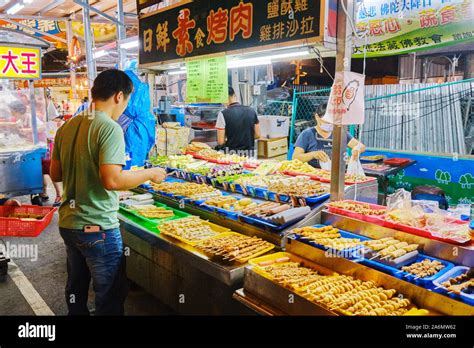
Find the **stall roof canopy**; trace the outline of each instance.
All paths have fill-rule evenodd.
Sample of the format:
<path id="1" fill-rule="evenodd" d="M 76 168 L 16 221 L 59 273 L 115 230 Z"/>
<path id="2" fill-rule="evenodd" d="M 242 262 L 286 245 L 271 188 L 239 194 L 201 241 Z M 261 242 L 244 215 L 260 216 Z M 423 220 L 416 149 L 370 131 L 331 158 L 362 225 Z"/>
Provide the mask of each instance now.
<path id="1" fill-rule="evenodd" d="M 25 33 L 20 33 L 14 30 L 6 28 L 0 28 L 0 45 L 8 45 L 31 46 L 43 48 L 47 48 L 51 45 L 48 42 L 41 39 Z"/>
<path id="2" fill-rule="evenodd" d="M 31 4 L 25 3 L 23 8 L 12 16 L 13 19 L 16 16 L 32 16 L 57 17 L 55 18 L 67 17 L 71 15 L 76 15 L 76 19 L 80 20 L 82 17 L 82 7 L 74 2 L 73 0 L 34 0 Z M 117 0 L 90 0 L 88 4 L 114 17 L 117 7 Z M 0 13 L 7 14 L 7 10 L 20 1 L 15 0 L 9 1 L 4 0 L 0 0 Z M 136 0 L 123 0 L 125 13 L 126 12 L 136 13 Z M 91 17 L 93 18 L 100 19 L 101 17 L 91 11 Z"/>

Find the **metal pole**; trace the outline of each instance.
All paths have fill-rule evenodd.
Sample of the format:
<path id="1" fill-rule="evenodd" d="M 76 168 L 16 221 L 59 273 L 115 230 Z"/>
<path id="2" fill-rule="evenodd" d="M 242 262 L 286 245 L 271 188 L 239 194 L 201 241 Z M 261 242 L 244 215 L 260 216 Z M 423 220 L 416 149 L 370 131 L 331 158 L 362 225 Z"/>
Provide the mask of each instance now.
<path id="1" fill-rule="evenodd" d="M 126 39 L 126 32 L 125 27 L 126 26 L 117 24 L 117 46 L 119 58 L 119 69 L 122 70 L 124 69 L 126 61 L 126 50 L 121 48 L 121 42 Z M 123 0 L 117 0 L 117 20 L 122 23 L 125 23 L 123 3 Z"/>
<path id="2" fill-rule="evenodd" d="M 71 89 L 72 93 L 72 97 L 73 99 L 77 99 L 76 81 L 76 74 L 75 67 L 70 66 L 69 70 L 70 70 Z M 66 23 L 66 30 L 67 28 L 66 35 L 68 44 L 68 50 L 69 50 L 72 44 L 73 34 L 72 25 L 72 21 L 69 17 Z"/>
<path id="3" fill-rule="evenodd" d="M 37 122 L 36 113 L 36 103 L 34 87 L 34 81 L 32 80 L 28 80 L 28 84 L 30 97 L 31 119 L 32 130 L 33 134 L 33 141 L 35 145 L 39 143 L 38 136 Z"/>
<path id="4" fill-rule="evenodd" d="M 88 86 L 92 86 L 93 81 L 94 81 L 97 74 L 96 63 L 93 54 L 94 37 L 93 36 L 90 20 L 90 12 L 88 6 L 84 6 L 83 9 L 84 36 L 86 52 L 86 61 L 88 77 Z M 84 0 L 84 4 L 88 5 L 89 0 Z"/>
<path id="5" fill-rule="evenodd" d="M 347 126 L 335 126 L 333 134 L 332 166 L 331 175 L 331 201 L 343 200 L 345 195 L 345 163 L 344 159 L 347 147 Z M 336 71 L 351 71 L 352 42 L 352 35 L 349 18 L 344 11 L 340 1 L 338 4 L 337 44 Z M 346 4 L 346 8 L 350 16 L 353 16 L 354 4 L 354 0 L 347 0 Z"/>
<path id="6" fill-rule="evenodd" d="M 414 83 L 415 83 L 416 77 L 416 68 L 417 54 L 415 51 L 413 54 L 413 69 L 412 74 L 413 72 L 412 81 Z"/>

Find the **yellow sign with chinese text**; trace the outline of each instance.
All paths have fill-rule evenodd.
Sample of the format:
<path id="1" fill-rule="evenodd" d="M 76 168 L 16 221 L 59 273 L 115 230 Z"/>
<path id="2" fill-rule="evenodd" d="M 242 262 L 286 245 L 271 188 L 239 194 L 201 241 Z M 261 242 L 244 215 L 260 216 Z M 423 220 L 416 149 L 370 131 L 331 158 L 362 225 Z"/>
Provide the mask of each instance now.
<path id="1" fill-rule="evenodd" d="M 0 46 L 0 78 L 5 79 L 19 79 L 32 80 L 41 78 L 41 48 L 12 47 L 6 46 Z"/>

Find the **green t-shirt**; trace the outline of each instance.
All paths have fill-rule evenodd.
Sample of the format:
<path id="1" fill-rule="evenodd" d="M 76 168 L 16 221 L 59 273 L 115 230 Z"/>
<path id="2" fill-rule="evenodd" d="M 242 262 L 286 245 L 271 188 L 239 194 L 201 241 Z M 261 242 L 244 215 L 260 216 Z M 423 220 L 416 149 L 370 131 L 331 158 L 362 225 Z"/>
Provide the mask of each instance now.
<path id="1" fill-rule="evenodd" d="M 101 183 L 99 172 L 100 165 L 108 164 L 125 165 L 125 144 L 123 132 L 119 124 L 103 112 L 96 111 L 94 116 L 82 114 L 71 119 L 58 130 L 55 139 L 55 144 L 52 156 L 53 160 L 59 160 L 61 164 L 63 184 L 63 202 L 59 209 L 59 227 L 63 228 L 83 230 L 84 225 L 99 225 L 105 230 L 120 227 L 117 215 L 119 207 L 118 193 L 106 190 Z"/>

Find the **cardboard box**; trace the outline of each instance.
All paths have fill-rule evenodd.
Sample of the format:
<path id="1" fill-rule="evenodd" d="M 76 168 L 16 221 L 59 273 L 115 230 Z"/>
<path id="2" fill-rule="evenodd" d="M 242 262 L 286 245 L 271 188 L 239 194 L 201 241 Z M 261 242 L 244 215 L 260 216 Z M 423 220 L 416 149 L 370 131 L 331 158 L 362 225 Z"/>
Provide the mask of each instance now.
<path id="1" fill-rule="evenodd" d="M 289 134 L 291 119 L 290 117 L 282 116 L 258 116 L 260 125 L 261 134 L 261 138 L 265 138 L 270 139 L 276 138 L 287 137 Z"/>
<path id="2" fill-rule="evenodd" d="M 169 128 L 165 128 L 159 127 L 157 129 L 156 146 L 158 155 L 173 155 L 180 154 L 182 149 L 189 144 L 190 128 L 182 127 Z"/>

